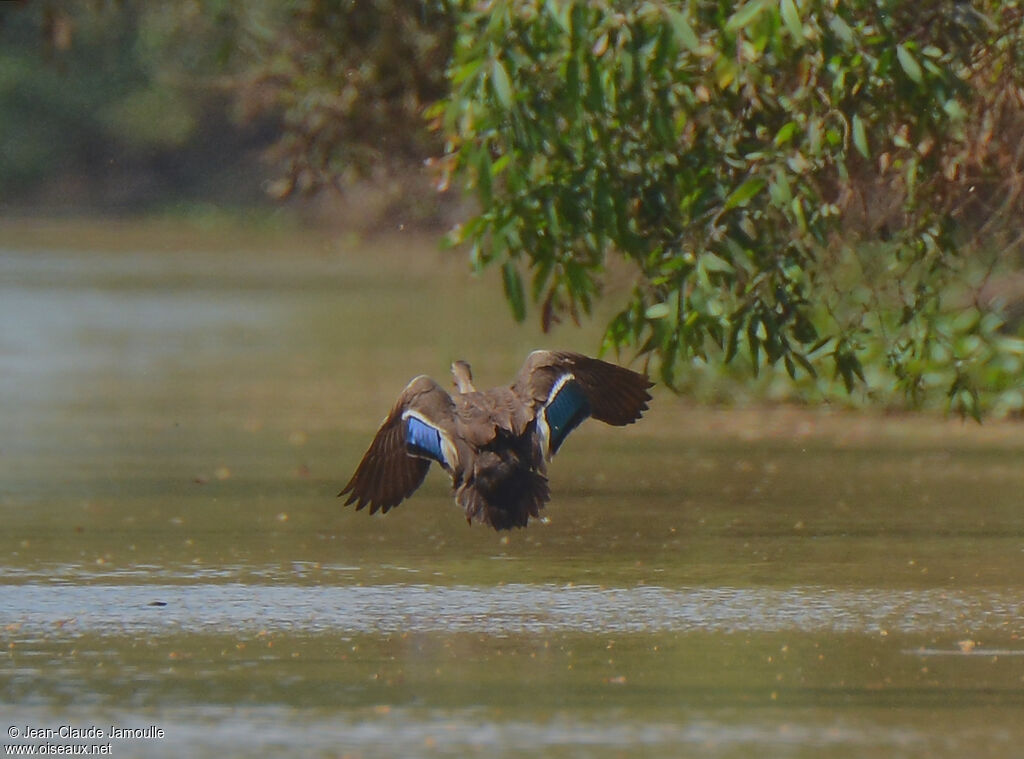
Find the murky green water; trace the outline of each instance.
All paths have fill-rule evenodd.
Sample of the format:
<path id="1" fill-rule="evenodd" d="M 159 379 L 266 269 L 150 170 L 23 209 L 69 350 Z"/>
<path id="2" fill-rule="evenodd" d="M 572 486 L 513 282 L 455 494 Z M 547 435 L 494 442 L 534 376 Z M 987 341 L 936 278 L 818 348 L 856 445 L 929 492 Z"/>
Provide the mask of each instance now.
<path id="1" fill-rule="evenodd" d="M 346 510 L 335 497 L 401 386 L 420 371 L 442 378 L 452 357 L 470 359 L 481 384 L 504 382 L 534 346 L 593 349 L 593 328 L 542 337 L 531 328 L 510 326 L 493 282 L 482 286 L 421 239 L 399 237 L 346 247 L 302 238 L 280 253 L 274 240 L 217 246 L 126 243 L 123 227 L 81 236 L 31 228 L 0 248 L 0 711 L 9 746 L 109 745 L 112 756 L 425 756 L 1000 757 L 1024 755 L 1024 431 L 1006 423 L 976 427 L 950 422 L 771 411 L 707 411 L 659 392 L 647 420 L 623 431 L 590 424 L 578 431 L 552 465 L 549 521 L 505 537 L 465 523 L 436 472 L 411 502 L 382 518 Z M 62 738 L 60 726 L 99 730 L 101 737 Z M 150 729 L 148 734 L 110 738 L 110 727 Z"/>

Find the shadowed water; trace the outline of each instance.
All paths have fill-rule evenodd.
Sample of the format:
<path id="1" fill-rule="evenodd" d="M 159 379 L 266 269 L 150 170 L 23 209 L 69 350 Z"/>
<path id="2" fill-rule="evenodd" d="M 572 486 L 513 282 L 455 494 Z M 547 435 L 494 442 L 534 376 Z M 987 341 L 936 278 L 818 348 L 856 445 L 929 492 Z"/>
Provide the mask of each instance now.
<path id="1" fill-rule="evenodd" d="M 446 479 L 435 471 L 411 501 L 383 517 L 343 509 L 336 495 L 404 383 L 423 371 L 443 380 L 452 358 L 469 359 L 482 386 L 508 381 L 529 349 L 544 346 L 590 351 L 599 342 L 593 325 L 548 336 L 510 324 L 493 279 L 474 280 L 422 239 L 402 237 L 349 246 L 298 235 L 185 244 L 165 229 L 145 245 L 145 229 L 22 226 L 0 249 L 0 702 L 10 746 L 44 745 L 25 728 L 160 728 L 163 737 L 107 738 L 113 756 L 419 756 L 1006 757 L 1024 746 L 1024 510 L 1024 435 L 1017 426 L 770 410 L 702 411 L 659 389 L 643 422 L 620 430 L 589 422 L 574 433 L 550 468 L 552 499 L 543 522 L 505 536 L 464 522 L 451 500 Z"/>

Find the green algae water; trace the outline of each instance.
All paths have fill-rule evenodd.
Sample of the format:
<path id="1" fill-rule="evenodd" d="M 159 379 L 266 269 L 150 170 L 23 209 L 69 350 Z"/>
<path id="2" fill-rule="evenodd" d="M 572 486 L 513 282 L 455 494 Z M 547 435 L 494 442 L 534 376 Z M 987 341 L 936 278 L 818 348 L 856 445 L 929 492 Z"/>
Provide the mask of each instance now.
<path id="1" fill-rule="evenodd" d="M 773 410 L 703 411 L 659 389 L 644 421 L 623 430 L 588 422 L 575 433 L 549 468 L 552 496 L 544 521 L 508 535 L 467 525 L 436 470 L 413 498 L 385 516 L 354 513 L 335 498 L 403 384 L 420 372 L 444 382 L 451 359 L 469 359 L 482 386 L 506 382 L 533 347 L 563 347 L 591 353 L 599 338 L 593 327 L 546 336 L 509 322 L 495 282 L 475 280 L 423 238 L 397 236 L 370 242 L 270 244 L 250 238 L 206 247 L 99 234 L 61 236 L 45 230 L 0 243 L 0 717 L 5 753 L 63 745 L 112 756 L 493 757 L 909 757 L 1017 757 L 1024 747 L 1024 431 L 1014 425 Z"/>

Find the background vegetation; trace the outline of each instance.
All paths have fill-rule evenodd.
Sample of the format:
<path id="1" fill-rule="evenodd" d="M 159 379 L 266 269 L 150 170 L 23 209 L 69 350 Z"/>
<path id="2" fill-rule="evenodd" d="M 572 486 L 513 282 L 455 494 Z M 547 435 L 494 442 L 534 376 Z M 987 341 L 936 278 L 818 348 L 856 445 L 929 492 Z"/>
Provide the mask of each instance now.
<path id="1" fill-rule="evenodd" d="M 281 198 L 399 175 L 412 195 L 426 196 L 424 163 L 437 189 L 465 189 L 476 205 L 449 237 L 468 246 L 474 267 L 499 266 L 512 314 L 522 320 L 533 307 L 545 326 L 589 313 L 603 297 L 618 297 L 603 346 L 651 358 L 662 381 L 682 389 L 727 388 L 721 376 L 750 377 L 770 392 L 785 377 L 786 392 L 817 400 L 846 395 L 881 403 L 943 403 L 967 415 L 1021 413 L 1024 358 L 1019 309 L 1024 125 L 1024 14 L 1018 2 L 753 0 L 744 3 L 493 0 L 489 2 L 298 0 L 280 3 L 207 0 L 172 4 L 79 1 L 9 3 L 0 12 L 1 193 L 5 199 L 76 180 L 89 187 L 128 164 L 134 182 L 162 182 L 164 196 L 222 188 L 260 187 L 252 156 L 258 149 L 274 161 L 270 193 Z"/>
<path id="2" fill-rule="evenodd" d="M 627 258 L 639 275 L 632 297 L 606 330 L 605 346 L 617 349 L 633 345 L 657 358 L 663 382 L 674 384 L 680 367 L 695 359 L 727 364 L 742 354 L 753 371 L 779 365 L 793 378 L 827 376 L 815 386 L 827 396 L 837 383 L 850 392 L 872 372 L 875 385 L 894 384 L 912 403 L 940 393 L 958 410 L 975 415 L 992 402 L 1021 408 L 1022 341 L 1001 332 L 1006 317 L 984 292 L 999 265 L 1009 266 L 1021 215 L 1021 14 L 1014 4 L 752 1 L 745 3 L 496 3 L 464 17 L 452 68 L 453 92 L 440 114 L 451 143 L 451 170 L 465 176 L 482 209 L 458 234 L 473 244 L 475 260 L 503 265 L 508 299 L 521 319 L 527 300 L 538 301 L 545 320 L 590 309 L 611 250 Z"/>
<path id="3" fill-rule="evenodd" d="M 0 200 L 7 212 L 95 210 L 130 212 L 177 205 L 194 206 L 197 200 L 243 206 L 263 200 L 259 156 L 277 130 L 270 120 L 247 119 L 233 107 L 233 95 L 224 75 L 235 51 L 233 16 L 191 3 L 112 2 L 73 0 L 66 2 L 17 2 L 0 4 Z"/>

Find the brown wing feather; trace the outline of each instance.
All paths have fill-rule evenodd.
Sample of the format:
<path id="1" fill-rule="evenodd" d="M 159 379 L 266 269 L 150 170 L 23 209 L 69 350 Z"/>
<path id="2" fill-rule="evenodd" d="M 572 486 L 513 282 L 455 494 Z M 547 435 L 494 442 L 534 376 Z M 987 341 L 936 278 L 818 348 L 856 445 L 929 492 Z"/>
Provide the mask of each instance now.
<path id="1" fill-rule="evenodd" d="M 648 408 L 648 403 L 652 397 L 647 390 L 654 385 L 647 376 L 610 363 L 582 356 L 580 361 L 574 363 L 573 373 L 587 395 L 592 408 L 592 416 L 600 421 L 617 426 L 626 425 L 637 421 Z"/>
<path id="2" fill-rule="evenodd" d="M 405 431 L 402 416 L 408 408 L 415 408 L 437 424 L 450 423 L 453 405 L 450 396 L 431 379 L 421 376 L 409 383 L 382 424 L 351 478 L 338 496 L 349 494 L 344 505 L 356 504 L 356 511 L 369 505 L 371 515 L 379 509 L 385 513 L 410 495 L 423 483 L 431 461 L 409 455 L 406 450 Z"/>
<path id="3" fill-rule="evenodd" d="M 651 396 L 647 390 L 654 385 L 646 375 L 597 359 L 571 352 L 534 351 L 527 359 L 513 387 L 515 393 L 537 405 L 545 403 L 556 380 L 567 371 L 571 371 L 586 395 L 591 407 L 591 417 L 611 425 L 620 426 L 635 422 L 647 409 Z"/>

